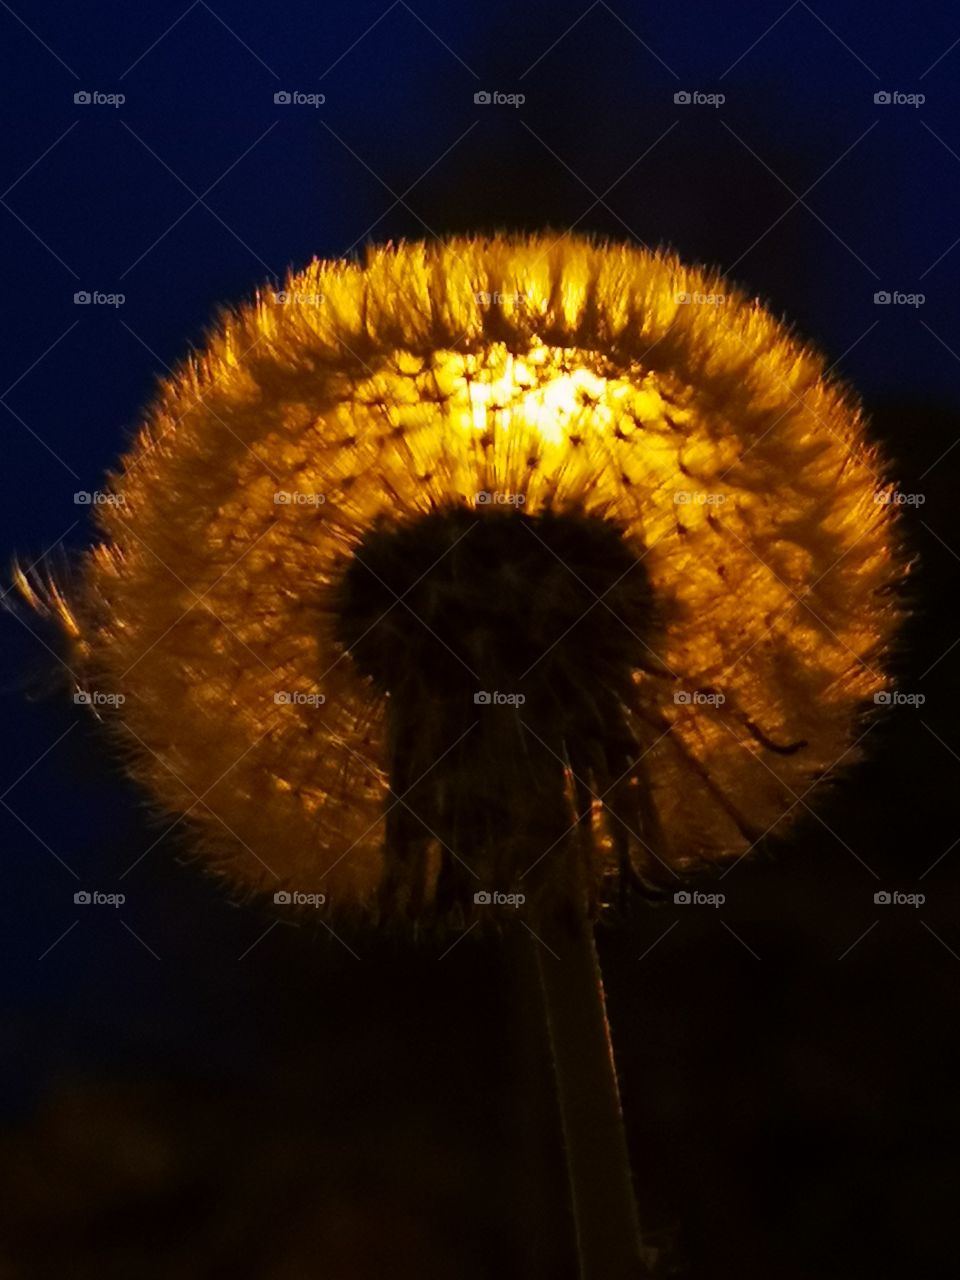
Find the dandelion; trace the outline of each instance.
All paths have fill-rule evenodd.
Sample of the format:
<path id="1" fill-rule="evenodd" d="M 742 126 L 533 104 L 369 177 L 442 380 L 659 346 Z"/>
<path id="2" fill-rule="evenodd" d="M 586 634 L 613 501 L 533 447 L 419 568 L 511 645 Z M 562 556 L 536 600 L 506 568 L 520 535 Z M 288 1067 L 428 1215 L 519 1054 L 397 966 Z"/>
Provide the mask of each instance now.
<path id="1" fill-rule="evenodd" d="M 714 276 L 641 249 L 542 236 L 387 246 L 360 263 L 319 262 L 221 320 L 204 349 L 165 383 L 96 511 L 103 541 L 87 555 L 77 589 L 47 601 L 65 625 L 82 677 L 94 688 L 126 695 L 119 730 L 133 770 L 163 809 L 188 814 L 210 865 L 237 887 L 317 891 L 342 911 L 475 915 L 475 894 L 523 892 L 528 904 L 596 911 L 620 880 L 644 884 L 744 851 L 797 814 L 796 797 L 857 756 L 858 717 L 885 683 L 884 660 L 899 614 L 891 588 L 902 574 L 891 505 L 856 402 L 825 375 L 822 361 L 760 307 Z"/>
<path id="2" fill-rule="evenodd" d="M 331 910 L 361 918 L 473 924 L 517 914 L 557 946 L 560 966 L 545 977 L 584 1275 L 634 1275 L 635 1215 L 589 920 L 630 885 L 648 892 L 699 866 L 744 856 L 766 833 L 784 831 L 808 791 L 858 759 L 862 717 L 888 683 L 887 656 L 901 613 L 896 590 L 905 574 L 890 491 L 855 398 L 827 375 L 823 360 L 755 301 L 665 253 L 546 235 L 385 246 L 357 262 L 318 262 L 222 318 L 203 350 L 166 381 L 95 511 L 101 535 L 71 589 L 19 578 L 22 592 L 60 621 L 84 684 L 101 692 L 133 770 L 162 808 L 188 817 L 206 864 L 236 889 L 325 898 Z"/>

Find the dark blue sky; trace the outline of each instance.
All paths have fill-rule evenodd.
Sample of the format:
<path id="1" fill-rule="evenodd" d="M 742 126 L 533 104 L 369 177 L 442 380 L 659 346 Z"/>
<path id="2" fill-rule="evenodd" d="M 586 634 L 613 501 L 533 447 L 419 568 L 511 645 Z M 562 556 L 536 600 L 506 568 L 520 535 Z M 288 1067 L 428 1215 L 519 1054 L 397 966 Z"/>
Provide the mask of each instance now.
<path id="1" fill-rule="evenodd" d="M 25 549 L 49 544 L 76 515 L 69 500 L 75 488 L 93 489 L 132 426 L 157 374 L 183 356 L 220 303 L 246 297 L 266 276 L 379 239 L 500 226 L 567 226 L 673 245 L 682 255 L 726 268 L 817 340 L 867 397 L 894 394 L 948 395 L 956 387 L 960 205 L 956 23 L 947 6 L 835 5 L 821 15 L 805 4 L 647 7 L 568 4 L 467 6 L 386 4 L 210 7 L 201 0 L 191 6 L 60 6 L 21 15 L 35 34 L 4 12 L 6 128 L 1 139 L 7 282 L 12 314 L 2 352 L 11 540 Z M 74 307 L 77 290 L 124 293 L 123 307 Z M 923 307 L 874 307 L 877 290 L 925 294 Z M 498 89 L 527 97 L 521 107 L 474 104 L 475 91 Z M 672 97 L 683 90 L 726 95 L 722 106 L 677 106 Z M 323 106 L 274 105 L 276 91 L 325 94 Z M 73 95 L 81 91 L 126 95 L 123 105 L 74 105 Z M 925 96 L 923 106 L 874 104 L 878 90 Z"/>

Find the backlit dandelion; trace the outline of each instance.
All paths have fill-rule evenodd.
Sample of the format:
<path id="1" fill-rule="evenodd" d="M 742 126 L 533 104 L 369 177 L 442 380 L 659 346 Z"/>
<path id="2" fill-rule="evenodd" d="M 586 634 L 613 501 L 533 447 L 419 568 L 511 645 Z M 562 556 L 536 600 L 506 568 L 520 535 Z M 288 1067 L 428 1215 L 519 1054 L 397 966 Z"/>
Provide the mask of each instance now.
<path id="1" fill-rule="evenodd" d="M 61 623 L 79 676 L 121 741 L 131 767 L 163 809 L 189 818 L 205 861 L 236 889 L 325 902 L 342 916 L 469 925 L 518 915 L 543 946 L 536 954 L 556 1074 L 583 1278 L 638 1275 L 642 1254 L 591 920 L 618 887 L 643 889 L 705 863 L 740 857 L 797 813 L 809 789 L 856 759 L 863 715 L 887 683 L 885 661 L 900 614 L 896 590 L 905 573 L 881 468 L 854 399 L 827 376 L 821 359 L 762 308 L 710 274 L 640 249 L 546 236 L 387 246 L 360 263 L 317 263 L 222 319 L 203 351 L 166 382 L 97 508 L 101 536 L 72 587 L 19 578 L 22 593 Z"/>
<path id="2" fill-rule="evenodd" d="M 209 864 L 237 887 L 317 892 L 342 911 L 474 914 L 476 895 L 523 892 L 528 904 L 597 909 L 618 879 L 648 882 L 704 861 L 737 856 L 794 815 L 809 786 L 855 759 L 858 718 L 885 684 L 884 657 L 899 615 L 890 589 L 903 574 L 883 479 L 854 400 L 825 374 L 822 360 L 760 307 L 714 276 L 641 249 L 542 236 L 386 246 L 359 263 L 319 262 L 221 320 L 202 352 L 165 383 L 97 511 L 102 541 L 87 555 L 77 588 L 47 600 L 65 626 L 87 685 L 125 696 L 119 729 L 133 770 L 165 810 L 188 814 Z"/>

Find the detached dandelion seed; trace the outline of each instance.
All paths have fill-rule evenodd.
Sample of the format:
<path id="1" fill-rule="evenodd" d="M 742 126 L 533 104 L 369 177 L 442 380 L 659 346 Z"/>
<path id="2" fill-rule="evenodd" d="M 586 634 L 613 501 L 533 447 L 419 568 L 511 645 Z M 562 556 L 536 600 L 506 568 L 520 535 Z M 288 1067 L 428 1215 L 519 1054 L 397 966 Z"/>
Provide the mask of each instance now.
<path id="1" fill-rule="evenodd" d="M 189 816 L 207 864 L 237 888 L 325 893 L 331 910 L 363 918 L 472 924 L 517 914 L 534 930 L 589 938 L 585 924 L 630 884 L 647 891 L 703 864 L 738 857 L 796 816 L 798 795 L 855 758 L 859 719 L 888 682 L 885 660 L 901 614 L 895 589 L 906 573 L 887 485 L 855 399 L 826 375 L 823 361 L 761 307 L 712 274 L 637 248 L 538 235 L 387 246 L 360 263 L 319 262 L 221 320 L 205 349 L 166 382 L 108 490 L 120 500 L 97 507 L 102 542 L 87 557 L 75 591 L 49 595 L 21 577 L 21 589 L 63 621 L 78 669 L 93 688 L 126 695 L 118 730 L 135 772 L 163 808 Z"/>

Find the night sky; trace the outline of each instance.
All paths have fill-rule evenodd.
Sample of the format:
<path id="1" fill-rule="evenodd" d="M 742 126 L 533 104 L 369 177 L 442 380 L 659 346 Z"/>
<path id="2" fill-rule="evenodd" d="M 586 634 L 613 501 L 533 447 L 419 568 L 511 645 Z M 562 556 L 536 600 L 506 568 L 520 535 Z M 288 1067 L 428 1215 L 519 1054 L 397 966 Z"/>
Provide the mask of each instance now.
<path id="1" fill-rule="evenodd" d="M 663 1256 L 663 1274 L 715 1280 L 821 1280 L 947 1273 L 958 1185 L 960 972 L 960 735 L 956 720 L 960 625 L 957 613 L 960 355 L 960 15 L 947 3 L 721 4 L 393 4 L 96 3 L 0 6 L 5 126 L 0 134 L 5 317 L 0 355 L 5 561 L 71 563 L 94 538 L 91 510 L 73 495 L 101 487 L 162 376 L 200 342 L 216 310 L 318 257 L 358 254 L 366 243 L 500 229 L 570 229 L 671 248 L 688 260 L 720 268 L 823 350 L 837 375 L 858 389 L 907 507 L 903 531 L 918 562 L 896 666 L 900 688 L 916 697 L 871 728 L 866 762 L 797 823 L 792 840 L 767 844 L 723 878 L 723 909 L 643 905 L 599 934 L 643 1227 Z M 183 829 L 150 813 L 90 714 L 74 704 L 50 632 L 24 610 L 0 616 L 3 707 L 0 832 L 4 871 L 0 1272 L 4 1277 L 307 1277 L 572 1277 L 574 1264 L 558 1137 L 544 1064 L 526 1054 L 511 962 L 492 941 L 412 946 L 281 921 L 268 907 L 237 904 L 194 863 Z M 77 890 L 126 894 L 122 909 L 74 906 Z M 921 906 L 875 904 L 875 893 L 923 894 Z M 492 91 L 525 97 L 518 106 L 474 101 Z M 322 104 L 276 101 L 276 94 L 324 95 Z"/>

